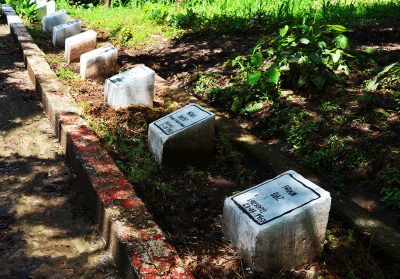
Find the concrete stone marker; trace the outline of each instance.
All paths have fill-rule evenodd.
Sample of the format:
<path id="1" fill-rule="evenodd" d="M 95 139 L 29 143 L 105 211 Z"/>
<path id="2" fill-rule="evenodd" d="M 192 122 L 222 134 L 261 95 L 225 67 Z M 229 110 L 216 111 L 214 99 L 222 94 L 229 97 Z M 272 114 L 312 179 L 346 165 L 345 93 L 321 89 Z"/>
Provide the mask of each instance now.
<path id="1" fill-rule="evenodd" d="M 45 0 L 41 0 L 36 2 L 37 6 L 36 10 L 37 12 L 37 19 L 40 21 L 47 15 L 54 13 L 55 13 L 56 9 L 56 5 L 54 1 L 52 1 L 46 2 Z"/>
<path id="2" fill-rule="evenodd" d="M 47 32 L 51 32 L 53 31 L 53 27 L 58 25 L 63 24 L 67 22 L 67 15 L 64 10 L 61 10 L 45 16 L 42 21 L 43 29 L 43 31 Z"/>
<path id="3" fill-rule="evenodd" d="M 148 141 L 150 150 L 158 163 L 161 165 L 176 166 L 186 164 L 199 163 L 203 163 L 209 160 L 212 155 L 214 142 L 215 115 L 196 104 L 190 104 L 150 124 L 148 132 Z"/>
<path id="4" fill-rule="evenodd" d="M 118 51 L 113 45 L 107 45 L 102 47 L 88 52 L 81 55 L 80 60 L 80 75 L 83 80 L 89 79 L 98 80 L 103 80 L 116 73 L 117 71 L 117 59 Z"/>
<path id="5" fill-rule="evenodd" d="M 114 76 L 106 80 L 105 85 L 105 102 L 111 107 L 117 109 L 127 107 L 131 105 L 136 105 L 153 106 L 154 89 L 155 79 L 155 72 L 151 69 L 145 66 L 136 67 Z"/>
<path id="6" fill-rule="evenodd" d="M 331 198 L 329 193 L 294 171 L 288 171 L 276 177 L 226 199 L 224 203 L 223 218 L 223 231 L 244 260 L 256 271 L 268 271 L 294 267 L 310 261 L 322 251 L 331 203 Z"/>
<path id="7" fill-rule="evenodd" d="M 65 40 L 70 37 L 79 34 L 81 31 L 81 21 L 79 20 L 74 20 L 60 25 L 54 26 L 53 31 L 52 38 L 52 42 L 54 47 L 58 47 L 65 46 Z"/>
<path id="8" fill-rule="evenodd" d="M 65 40 L 65 57 L 68 64 L 69 64 L 80 59 L 81 54 L 88 52 L 96 48 L 97 34 L 94 30 L 90 30 L 70 37 Z"/>

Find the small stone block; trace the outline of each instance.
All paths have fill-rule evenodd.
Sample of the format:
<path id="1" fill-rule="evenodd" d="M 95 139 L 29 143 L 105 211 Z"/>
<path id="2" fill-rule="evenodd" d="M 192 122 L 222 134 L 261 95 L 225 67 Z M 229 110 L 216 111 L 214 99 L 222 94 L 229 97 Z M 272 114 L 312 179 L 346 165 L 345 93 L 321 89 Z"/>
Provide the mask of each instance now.
<path id="1" fill-rule="evenodd" d="M 37 9 L 36 7 L 37 15 L 37 19 L 40 21 L 47 15 L 54 13 L 55 13 L 56 9 L 56 5 L 54 1 L 48 1 L 50 2 L 42 1 L 37 1 Z"/>
<path id="2" fill-rule="evenodd" d="M 67 15 L 65 11 L 63 10 L 61 10 L 45 16 L 42 21 L 43 27 L 43 31 L 48 32 L 52 32 L 55 26 L 63 24 L 67 22 Z"/>
<path id="3" fill-rule="evenodd" d="M 160 165 L 177 166 L 187 164 L 194 164 L 203 163 L 210 159 L 213 153 L 214 139 L 215 115 L 196 104 L 190 104 L 150 124 L 148 134 L 149 148 L 156 160 Z"/>
<path id="4" fill-rule="evenodd" d="M 329 193 L 303 177 L 299 174 L 291 170 L 251 188 L 228 198 L 224 201 L 223 220 L 223 231 L 244 260 L 256 271 L 273 271 L 285 268 L 291 268 L 312 261 L 314 257 L 322 252 L 331 203 L 331 198 Z"/>
<path id="5" fill-rule="evenodd" d="M 54 26 L 53 30 L 52 41 L 54 47 L 60 47 L 65 45 L 65 40 L 70 37 L 79 34 L 81 31 L 81 21 L 79 20 L 73 20 L 75 21 L 70 21 L 66 23 L 60 25 Z"/>
<path id="6" fill-rule="evenodd" d="M 105 83 L 105 102 L 111 107 L 115 109 L 127 107 L 131 105 L 136 105 L 153 106 L 155 76 L 155 72 L 151 69 L 145 66 L 138 66 L 107 79 Z"/>
<path id="7" fill-rule="evenodd" d="M 69 64 L 80 59 L 81 54 L 88 52 L 95 49 L 96 45 L 97 34 L 94 30 L 90 30 L 70 37 L 65 40 L 65 57 L 68 64 Z"/>
<path id="8" fill-rule="evenodd" d="M 80 60 L 80 75 L 83 80 L 89 79 L 98 80 L 103 80 L 113 74 L 117 71 L 117 59 L 118 51 L 113 45 L 107 45 L 88 52 L 81 55 Z"/>

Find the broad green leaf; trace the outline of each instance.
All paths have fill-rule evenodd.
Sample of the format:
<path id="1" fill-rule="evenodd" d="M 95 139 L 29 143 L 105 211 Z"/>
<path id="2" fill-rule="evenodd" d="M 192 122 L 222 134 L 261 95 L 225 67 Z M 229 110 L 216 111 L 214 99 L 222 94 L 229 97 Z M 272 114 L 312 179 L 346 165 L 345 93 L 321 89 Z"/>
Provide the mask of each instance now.
<path id="1" fill-rule="evenodd" d="M 349 50 L 350 47 L 348 38 L 344 35 L 343 34 L 336 36 L 335 41 L 337 49 L 338 48 L 346 50 Z"/>
<path id="2" fill-rule="evenodd" d="M 379 82 L 377 82 L 377 78 L 375 77 L 374 79 L 366 81 L 365 88 L 368 90 L 376 90 L 378 88 L 379 84 Z"/>
<path id="3" fill-rule="evenodd" d="M 299 77 L 297 84 L 298 82 L 298 88 L 299 88 L 303 87 L 306 83 L 306 77 L 302 75 Z"/>
<path id="4" fill-rule="evenodd" d="M 241 97 L 237 96 L 236 96 L 233 101 L 230 109 L 231 109 L 232 112 L 237 113 L 242 106 L 243 100 Z"/>
<path id="5" fill-rule="evenodd" d="M 261 71 L 257 71 L 257 72 L 248 73 L 247 76 L 247 81 L 249 84 L 253 86 L 253 85 L 258 84 L 256 83 L 260 80 L 261 76 Z"/>
<path id="6" fill-rule="evenodd" d="M 266 54 L 267 52 L 268 56 L 273 56 L 275 54 L 275 50 L 271 47 L 270 47 L 266 49 Z"/>
<path id="7" fill-rule="evenodd" d="M 386 73 L 390 71 L 391 69 L 397 65 L 398 65 L 398 61 L 387 66 L 372 79 L 366 81 L 366 85 L 365 86 L 367 90 L 376 90 L 378 87 L 380 83 L 378 82 L 380 81 L 382 77 L 384 77 Z"/>
<path id="8" fill-rule="evenodd" d="M 398 62 L 394 62 L 396 63 L 393 63 L 385 67 L 382 71 L 377 74 L 377 77 L 381 77 L 382 76 L 392 69 L 392 68 L 398 64 Z"/>
<path id="9" fill-rule="evenodd" d="M 323 88 L 326 82 L 326 79 L 324 77 L 320 76 L 315 76 L 312 80 L 313 83 L 316 87 L 318 91 L 321 91 Z"/>
<path id="10" fill-rule="evenodd" d="M 284 37 L 287 33 L 289 29 L 289 26 L 287 25 L 286 24 L 283 28 L 279 29 L 279 33 L 281 37 Z"/>
<path id="11" fill-rule="evenodd" d="M 278 68 L 274 67 L 273 67 L 269 69 L 266 74 L 266 81 L 275 85 L 277 85 L 279 83 L 281 72 Z"/>
<path id="12" fill-rule="evenodd" d="M 325 25 L 327 26 L 327 30 L 332 31 L 341 32 L 339 33 L 348 32 L 352 32 L 352 30 L 345 27 L 341 25 Z"/>
<path id="13" fill-rule="evenodd" d="M 332 59 L 334 64 L 335 62 L 335 64 L 340 60 L 341 54 L 341 50 L 337 49 L 334 53 L 331 53 Z"/>
<path id="14" fill-rule="evenodd" d="M 255 54 L 250 57 L 250 61 L 252 66 L 257 68 L 261 66 L 263 61 L 263 57 L 262 53 L 257 53 Z"/>
<path id="15" fill-rule="evenodd" d="M 298 41 L 301 43 L 305 45 L 309 44 L 310 42 L 310 40 L 306 38 L 302 38 Z"/>
<path id="16" fill-rule="evenodd" d="M 319 41 L 318 44 L 318 46 L 322 49 L 326 48 L 327 46 L 326 42 L 324 41 Z"/>
<path id="17" fill-rule="evenodd" d="M 370 48 L 367 48 L 363 50 L 365 53 L 369 54 L 373 54 L 374 53 L 374 49 Z"/>
<path id="18" fill-rule="evenodd" d="M 340 64 L 337 68 L 337 70 L 346 74 L 347 75 L 349 75 L 350 71 L 349 73 L 349 69 L 347 65 Z"/>
<path id="19" fill-rule="evenodd" d="M 253 113 L 263 108 L 263 103 L 261 102 L 252 102 L 248 104 L 241 110 L 241 111 L 245 113 Z"/>

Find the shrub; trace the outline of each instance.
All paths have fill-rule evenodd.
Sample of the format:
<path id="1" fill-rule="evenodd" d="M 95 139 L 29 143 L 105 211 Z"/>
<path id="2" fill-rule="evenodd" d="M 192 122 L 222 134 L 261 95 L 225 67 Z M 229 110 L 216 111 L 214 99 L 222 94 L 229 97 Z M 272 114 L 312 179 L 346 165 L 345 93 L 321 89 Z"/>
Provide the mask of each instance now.
<path id="1" fill-rule="evenodd" d="M 6 3 L 10 4 L 15 10 L 18 14 L 27 18 L 31 22 L 36 20 L 36 16 L 37 12 L 36 11 L 37 7 L 36 2 L 35 0 L 6 0 Z"/>
<path id="2" fill-rule="evenodd" d="M 273 99 L 283 85 L 294 90 L 307 88 L 323 90 L 327 83 L 339 83 L 341 75 L 347 75 L 349 71 L 346 61 L 350 56 L 347 52 L 350 48 L 348 39 L 343 33 L 351 31 L 342 25 L 324 25 L 320 26 L 314 23 L 309 24 L 304 19 L 302 24 L 291 27 L 287 25 L 279 30 L 279 34 L 269 39 L 263 38 L 256 46 L 250 55 L 244 56 L 239 56 L 232 60 L 231 65 L 239 70 L 239 80 L 235 85 L 238 90 L 227 89 L 232 93 L 227 105 L 234 113 L 243 112 L 242 109 L 250 105 L 260 107 L 263 101 Z M 210 96 L 215 100 L 223 100 L 216 94 L 223 94 L 226 102 L 226 94 L 216 90 Z"/>

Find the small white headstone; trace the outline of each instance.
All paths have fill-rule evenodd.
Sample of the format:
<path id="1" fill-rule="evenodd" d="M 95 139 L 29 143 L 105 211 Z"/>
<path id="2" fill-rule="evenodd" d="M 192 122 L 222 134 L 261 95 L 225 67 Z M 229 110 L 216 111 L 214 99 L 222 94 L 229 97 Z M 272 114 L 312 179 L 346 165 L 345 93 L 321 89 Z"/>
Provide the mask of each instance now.
<path id="1" fill-rule="evenodd" d="M 107 45 L 102 47 L 88 52 L 81 55 L 80 60 L 80 75 L 83 80 L 90 79 L 99 80 L 103 80 L 113 74 L 117 71 L 117 59 L 118 51 L 113 45 Z"/>
<path id="2" fill-rule="evenodd" d="M 117 109 L 127 107 L 131 105 L 136 105 L 153 106 L 154 87 L 155 79 L 155 72 L 146 66 L 138 66 L 107 79 L 105 83 L 105 102 L 111 107 Z"/>
<path id="3" fill-rule="evenodd" d="M 212 155 L 214 143 L 214 137 L 215 115 L 196 104 L 190 104 L 150 124 L 148 134 L 149 148 L 156 160 L 161 165 L 175 166 L 190 163 L 196 163 L 203 162 L 209 159 Z"/>
<path id="4" fill-rule="evenodd" d="M 242 258 L 246 260 L 254 270 L 261 271 L 279 270 L 283 268 L 291 268 L 309 262 L 322 251 L 331 203 L 331 198 L 329 193 L 303 177 L 294 171 L 288 171 L 276 177 L 226 199 L 224 204 L 223 219 L 223 229 L 233 246 L 237 248 Z"/>
<path id="5" fill-rule="evenodd" d="M 81 31 L 81 21 L 79 20 L 73 20 L 75 21 L 70 21 L 66 23 L 60 25 L 54 26 L 53 31 L 52 38 L 52 42 L 54 47 L 60 47 L 65 45 L 65 40 L 70 37 L 79 34 Z"/>
<path id="6" fill-rule="evenodd" d="M 79 60 L 81 54 L 88 52 L 95 49 L 96 48 L 97 34 L 95 31 L 91 30 L 84 32 L 70 37 L 65 40 L 65 57 L 67 61 L 68 65 L 74 61 Z"/>
<path id="7" fill-rule="evenodd" d="M 54 1 L 51 1 L 47 2 L 44 0 L 42 1 L 38 1 L 36 2 L 37 6 L 36 10 L 37 12 L 37 19 L 40 21 L 47 15 L 54 13 L 55 13 L 56 9 L 56 5 Z"/>
<path id="8" fill-rule="evenodd" d="M 67 19 L 67 15 L 64 10 L 60 10 L 51 14 L 49 14 L 44 17 L 42 21 L 43 27 L 43 31 L 47 32 L 51 32 L 53 31 L 53 27 L 58 25 L 66 23 Z"/>

